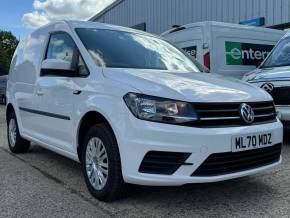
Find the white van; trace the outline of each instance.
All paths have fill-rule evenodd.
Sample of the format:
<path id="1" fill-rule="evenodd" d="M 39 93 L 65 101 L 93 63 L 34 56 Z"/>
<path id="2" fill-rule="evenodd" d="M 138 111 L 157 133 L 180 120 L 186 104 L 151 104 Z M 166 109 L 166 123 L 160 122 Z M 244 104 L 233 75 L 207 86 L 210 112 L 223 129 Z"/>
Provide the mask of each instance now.
<path id="1" fill-rule="evenodd" d="M 241 81 L 227 80 L 218 75 L 209 76 L 203 73 L 194 60 L 169 43 L 154 35 L 127 28 L 91 22 L 66 22 L 53 23 L 35 31 L 27 39 L 20 43 L 13 58 L 9 75 L 7 90 L 7 109 L 8 141 L 10 150 L 15 153 L 28 152 L 31 140 L 48 149 L 82 163 L 83 172 L 86 184 L 92 195 L 101 200 L 110 201 L 119 198 L 128 188 L 128 184 L 151 185 L 155 186 L 182 185 L 189 183 L 215 182 L 249 175 L 268 170 L 281 163 L 282 125 L 277 118 L 274 104 L 270 95 L 261 89 Z"/>
<path id="2" fill-rule="evenodd" d="M 205 22 L 201 22 L 189 24 L 169 30 L 161 35 L 165 39 L 183 49 L 198 60 L 199 63 L 203 63 L 212 72 L 241 79 L 244 74 L 255 69 L 257 65 L 263 61 L 271 51 L 275 44 L 282 38 L 285 33 L 284 31 L 276 30 L 265 28 L 218 22 L 207 21 Z"/>
<path id="3" fill-rule="evenodd" d="M 289 60 L 290 52 L 290 32 L 287 32 L 264 62 L 256 69 L 253 71 L 248 73 L 244 76 L 243 80 L 262 88 L 266 91 L 273 97 L 280 119 L 283 123 L 285 127 L 290 128 L 290 58 Z"/>

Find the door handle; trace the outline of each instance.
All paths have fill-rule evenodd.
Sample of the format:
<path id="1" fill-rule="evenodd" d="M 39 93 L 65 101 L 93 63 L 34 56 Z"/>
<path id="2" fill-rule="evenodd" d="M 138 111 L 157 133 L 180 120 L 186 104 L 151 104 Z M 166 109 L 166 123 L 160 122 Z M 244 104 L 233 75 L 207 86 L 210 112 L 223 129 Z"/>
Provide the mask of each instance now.
<path id="1" fill-rule="evenodd" d="M 80 95 L 82 91 L 80 90 L 74 90 L 73 93 L 75 95 Z"/>

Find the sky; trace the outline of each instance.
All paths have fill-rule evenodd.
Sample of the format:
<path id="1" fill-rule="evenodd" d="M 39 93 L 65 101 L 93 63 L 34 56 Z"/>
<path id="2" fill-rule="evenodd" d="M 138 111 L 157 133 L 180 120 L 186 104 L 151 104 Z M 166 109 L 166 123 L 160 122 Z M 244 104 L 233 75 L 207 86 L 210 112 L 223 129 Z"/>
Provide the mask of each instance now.
<path id="1" fill-rule="evenodd" d="M 35 29 L 52 21 L 65 19 L 80 20 L 87 20 L 96 14 L 114 1 L 115 0 L 0 0 L 0 30 L 11 31 L 17 38 L 22 39 L 26 37 L 29 33 Z"/>

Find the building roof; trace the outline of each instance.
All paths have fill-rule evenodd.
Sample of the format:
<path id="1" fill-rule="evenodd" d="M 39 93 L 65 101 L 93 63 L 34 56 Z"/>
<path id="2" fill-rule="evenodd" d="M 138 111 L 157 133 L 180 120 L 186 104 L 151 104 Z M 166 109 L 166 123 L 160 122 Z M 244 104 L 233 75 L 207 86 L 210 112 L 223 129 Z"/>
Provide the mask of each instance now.
<path id="1" fill-rule="evenodd" d="M 125 0 L 115 0 L 114 2 L 101 11 L 97 14 L 88 20 L 91 21 L 95 21 L 103 15 L 118 5 L 124 1 Z"/>

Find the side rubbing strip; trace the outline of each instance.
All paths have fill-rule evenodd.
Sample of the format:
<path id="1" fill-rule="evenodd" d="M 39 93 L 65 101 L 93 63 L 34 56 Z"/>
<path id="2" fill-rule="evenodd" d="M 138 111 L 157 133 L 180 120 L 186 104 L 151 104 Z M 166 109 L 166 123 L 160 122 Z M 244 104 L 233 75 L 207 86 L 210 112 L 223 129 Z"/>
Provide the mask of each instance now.
<path id="1" fill-rule="evenodd" d="M 66 120 L 70 120 L 70 117 L 57 114 L 55 114 L 47 112 L 40 111 L 26 108 L 20 107 L 19 109 L 26 112 L 37 114 L 50 117 L 61 119 Z"/>

